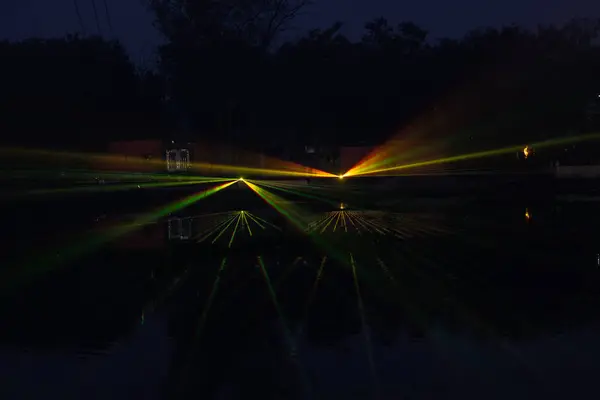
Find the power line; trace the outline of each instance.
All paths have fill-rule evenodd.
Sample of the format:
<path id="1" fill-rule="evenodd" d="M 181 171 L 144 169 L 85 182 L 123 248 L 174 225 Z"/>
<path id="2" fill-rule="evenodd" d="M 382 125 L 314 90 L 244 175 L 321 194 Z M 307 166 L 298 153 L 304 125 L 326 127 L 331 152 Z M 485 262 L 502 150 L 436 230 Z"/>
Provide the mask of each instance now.
<path id="1" fill-rule="evenodd" d="M 85 26 L 82 19 L 77 0 L 73 0 L 73 2 L 75 10 L 81 30 L 84 36 L 86 35 L 86 31 Z"/>
<path id="2" fill-rule="evenodd" d="M 102 32 L 101 27 L 99 21 L 96 5 L 95 0 L 91 0 L 94 16 L 97 28 L 99 34 L 102 35 Z"/>
<path id="3" fill-rule="evenodd" d="M 105 15 L 111 36 L 114 36 L 109 8 L 107 2 L 107 0 L 103 0 L 104 7 L 105 11 Z"/>

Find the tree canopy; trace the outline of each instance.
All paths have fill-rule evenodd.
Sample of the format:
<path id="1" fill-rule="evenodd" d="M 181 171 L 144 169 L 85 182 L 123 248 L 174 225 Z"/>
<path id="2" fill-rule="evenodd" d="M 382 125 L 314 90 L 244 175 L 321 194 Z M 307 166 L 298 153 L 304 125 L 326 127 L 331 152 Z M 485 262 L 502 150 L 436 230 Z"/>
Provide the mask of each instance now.
<path id="1" fill-rule="evenodd" d="M 366 22 L 361 40 L 353 42 L 340 33 L 342 22 L 309 32 L 298 40 L 274 47 L 279 29 L 270 30 L 254 22 L 278 18 L 284 28 L 305 2 L 247 0 L 209 3 L 215 8 L 208 12 L 204 1 L 161 0 L 152 2 L 160 29 L 169 40 L 160 50 L 160 70 L 168 78 L 174 101 L 190 119 L 195 131 L 212 135 L 216 131 L 232 140 L 255 143 L 295 140 L 326 144 L 378 143 L 396 132 L 414 130 L 433 139 L 455 135 L 500 143 L 531 140 L 582 130 L 586 107 L 599 89 L 600 48 L 598 44 L 599 20 L 574 20 L 561 27 L 548 26 L 532 31 L 515 26 L 474 30 L 459 39 L 431 40 L 426 30 L 411 22 L 401 22 L 395 25 L 382 17 Z"/>
<path id="2" fill-rule="evenodd" d="M 141 71 L 132 64 L 120 44 L 93 37 L 27 41 L 19 43 L 0 43 L 0 55 L 5 62 L 0 99 L 7 114 L 2 120 L 5 141 L 27 130 L 30 140 L 41 144 L 84 142 L 90 138 L 169 136 L 186 126 L 193 137 L 227 141 L 244 146 L 259 147 L 298 144 L 326 145 L 376 144 L 397 133 L 435 140 L 449 137 L 496 143 L 519 143 L 598 128 L 598 121 L 589 115 L 600 90 L 600 68 L 599 19 L 574 20 L 562 26 L 542 26 L 533 31 L 514 26 L 473 30 L 458 39 L 432 39 L 426 30 L 411 22 L 393 23 L 381 17 L 365 23 L 363 36 L 355 42 L 341 34 L 342 22 L 308 32 L 296 40 L 283 42 L 282 32 L 293 26 L 294 18 L 310 4 L 305 0 L 145 0 L 156 16 L 156 25 L 167 41 L 157 49 L 158 61 L 156 72 Z"/>
<path id="3" fill-rule="evenodd" d="M 0 121 L 3 142 L 9 144 L 31 143 L 38 146 L 83 147 L 118 137 L 142 137 L 149 134 L 148 130 L 162 123 L 162 98 L 164 94 L 162 78 L 150 72 L 136 69 L 119 43 L 106 41 L 98 37 L 80 38 L 76 36 L 60 39 L 33 39 L 18 43 L 0 42 L 0 57 L 3 61 L 3 72 L 0 76 L 0 107 L 4 112 Z"/>

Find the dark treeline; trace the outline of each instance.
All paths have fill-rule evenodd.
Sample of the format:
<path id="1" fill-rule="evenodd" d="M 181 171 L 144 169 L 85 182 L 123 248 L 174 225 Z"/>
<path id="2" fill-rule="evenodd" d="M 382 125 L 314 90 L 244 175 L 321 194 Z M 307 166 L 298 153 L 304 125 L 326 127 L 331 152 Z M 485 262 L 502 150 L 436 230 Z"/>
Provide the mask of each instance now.
<path id="1" fill-rule="evenodd" d="M 133 133 L 157 128 L 158 121 L 167 128 L 166 121 L 162 121 L 162 100 L 164 93 L 161 79 L 156 75 L 146 71 L 136 70 L 122 46 L 115 42 L 108 42 L 96 37 L 85 38 L 68 37 L 63 39 L 33 39 L 18 43 L 0 42 L 0 55 L 2 66 L 0 100 L 2 141 L 8 144 L 25 144 L 42 147 L 88 148 L 111 138 L 141 134 Z"/>
<path id="2" fill-rule="evenodd" d="M 475 144 L 520 143 L 596 129 L 592 111 L 600 89 L 600 20 L 576 20 L 559 27 L 545 26 L 533 31 L 514 26 L 474 30 L 459 39 L 433 40 L 424 29 L 410 22 L 395 24 L 381 18 L 366 23 L 362 39 L 353 42 L 340 33 L 342 23 L 309 32 L 297 41 L 282 43 L 282 33 L 294 23 L 294 18 L 306 5 L 303 0 L 221 1 L 146 0 L 156 16 L 156 25 L 167 40 L 157 51 L 159 64 L 153 70 L 139 70 L 128 58 L 121 45 L 95 38 L 34 39 L 19 43 L 0 43 L 0 57 L 3 61 L 0 98 L 2 141 L 7 143 L 66 147 L 92 146 L 114 138 L 170 138 L 183 134 L 193 138 L 224 141 L 265 150 L 286 145 L 375 144 L 399 131 L 429 139 L 468 138 Z"/>

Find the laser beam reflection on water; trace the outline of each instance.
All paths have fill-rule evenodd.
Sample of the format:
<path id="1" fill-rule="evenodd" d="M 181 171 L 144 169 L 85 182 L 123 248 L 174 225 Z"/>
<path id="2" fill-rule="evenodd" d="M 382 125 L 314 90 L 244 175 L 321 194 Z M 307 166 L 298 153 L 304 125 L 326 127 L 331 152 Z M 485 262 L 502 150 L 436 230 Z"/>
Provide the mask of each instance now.
<path id="1" fill-rule="evenodd" d="M 278 230 L 282 230 L 275 225 L 258 217 L 247 211 L 242 210 L 212 215 L 216 217 L 205 222 L 203 231 L 194 237 L 198 244 L 206 241 L 212 237 L 211 244 L 214 244 L 231 229 L 229 238 L 228 247 L 231 248 L 238 233 L 246 232 L 250 238 L 254 235 L 251 226 L 252 223 L 261 230 L 267 230 L 267 227 Z"/>
<path id="2" fill-rule="evenodd" d="M 196 330 L 196 340 L 199 340 L 201 336 L 205 326 L 206 320 L 214 299 L 218 290 L 221 277 L 221 274 L 225 267 L 227 262 L 227 257 L 224 257 L 221 262 L 219 268 L 217 272 L 207 300 L 199 321 L 198 326 Z"/>
<path id="3" fill-rule="evenodd" d="M 452 231 L 439 225 L 435 220 L 426 216 L 418 217 L 410 216 L 398 213 L 387 213 L 376 211 L 356 211 L 341 210 L 328 212 L 320 218 L 308 224 L 307 231 L 310 233 L 341 232 L 345 233 L 370 234 L 388 235 L 403 239 L 422 236 L 451 234 Z"/>
<path id="4" fill-rule="evenodd" d="M 355 261 L 352 253 L 349 254 L 353 277 L 354 284 L 356 292 L 358 305 L 358 309 L 361 320 L 362 330 L 364 335 L 366 352 L 375 388 L 376 395 L 378 396 L 380 392 L 379 381 L 376 369 L 373 355 L 372 344 L 368 326 L 367 324 L 363 301 L 362 298 L 358 281 Z"/>
<path id="5" fill-rule="evenodd" d="M 298 341 L 301 337 L 307 323 L 309 310 L 313 302 L 316 295 L 318 285 L 320 283 L 324 267 L 327 260 L 327 256 L 324 256 L 322 259 L 310 292 L 307 300 L 304 312 L 303 322 L 299 326 L 295 336 Z"/>
<path id="6" fill-rule="evenodd" d="M 299 372 L 302 378 L 304 388 L 306 395 L 310 395 L 311 391 L 309 382 L 304 371 L 297 358 L 298 349 L 296 341 L 294 339 L 288 326 L 281 307 L 270 279 L 263 260 L 261 256 L 257 256 L 258 263 L 267 286 L 271 298 L 279 318 L 283 331 L 287 347 L 291 358 Z"/>
<path id="7" fill-rule="evenodd" d="M 280 305 L 277 299 L 276 294 L 261 256 L 258 256 L 258 264 L 264 278 L 271 298 L 278 314 L 288 346 L 289 346 L 290 354 L 296 354 L 296 346 L 293 340 L 288 327 Z"/>
<path id="8" fill-rule="evenodd" d="M 183 367 L 181 375 L 178 377 L 179 381 L 177 388 L 184 387 L 189 378 L 191 365 L 197 349 L 200 344 L 200 341 L 206 325 L 206 321 L 211 307 L 218 290 L 221 277 L 221 275 L 227 263 L 227 257 L 224 257 L 221 261 L 219 268 L 217 272 L 207 299 L 195 330 L 191 349 Z"/>
<path id="9" fill-rule="evenodd" d="M 478 332 L 483 332 L 488 336 L 498 338 L 497 342 L 501 350 L 505 351 L 525 367 L 532 374 L 535 379 L 539 378 L 539 373 L 523 356 L 516 348 L 512 346 L 502 337 L 501 333 L 491 327 L 483 317 L 470 310 L 469 307 L 457 298 L 456 294 L 456 277 L 448 272 L 447 268 L 429 255 L 413 251 L 415 250 L 407 247 L 405 256 L 410 255 L 413 260 L 406 265 L 413 265 L 414 274 L 422 277 L 424 282 L 428 282 L 433 291 L 442 297 L 447 306 L 453 309 L 456 314 L 468 325 L 474 327 Z M 434 281 L 429 274 L 425 273 L 426 268 L 431 271 L 435 271 L 439 278 Z M 421 265 L 418 267 L 414 266 L 417 262 Z"/>
<path id="10" fill-rule="evenodd" d="M 98 249 L 103 245 L 136 230 L 142 226 L 154 223 L 161 218 L 210 196 L 232 185 L 236 181 L 230 181 L 188 196 L 152 212 L 141 215 L 129 223 L 123 223 L 99 232 L 93 231 L 71 245 L 59 251 L 53 250 L 54 257 L 47 253 L 38 255 L 33 260 L 3 270 L 0 280 L 3 289 L 12 290 L 27 282 L 38 275 L 58 267 L 66 265 L 69 261 Z"/>

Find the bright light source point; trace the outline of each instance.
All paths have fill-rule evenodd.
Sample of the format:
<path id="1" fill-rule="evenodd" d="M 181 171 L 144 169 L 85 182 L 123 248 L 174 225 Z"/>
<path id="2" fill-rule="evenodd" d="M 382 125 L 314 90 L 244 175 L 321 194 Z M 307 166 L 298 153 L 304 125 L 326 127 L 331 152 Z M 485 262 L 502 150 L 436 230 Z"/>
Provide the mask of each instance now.
<path id="1" fill-rule="evenodd" d="M 344 179 L 344 175 L 339 175 L 338 178 L 340 179 Z"/>

